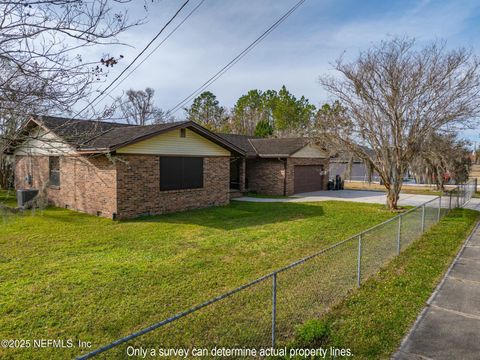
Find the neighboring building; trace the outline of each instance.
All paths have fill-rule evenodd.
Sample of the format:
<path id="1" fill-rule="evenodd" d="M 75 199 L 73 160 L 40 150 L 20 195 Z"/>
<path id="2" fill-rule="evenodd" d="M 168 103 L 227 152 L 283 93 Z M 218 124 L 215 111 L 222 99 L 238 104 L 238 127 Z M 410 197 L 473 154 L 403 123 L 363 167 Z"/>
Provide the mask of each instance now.
<path id="1" fill-rule="evenodd" d="M 329 166 L 329 176 L 335 178 L 336 175 L 342 176 L 340 177 L 345 180 L 358 181 L 368 182 L 369 181 L 379 181 L 379 177 L 377 173 L 373 172 L 371 176 L 369 176 L 368 167 L 363 161 L 359 160 L 352 161 L 350 165 L 348 161 L 346 161 L 335 159 L 331 159 Z"/>
<path id="2" fill-rule="evenodd" d="M 193 122 L 181 122 L 142 126 L 49 117 L 31 118 L 21 129 L 17 142 L 10 145 L 6 152 L 13 155 L 15 160 L 15 189 L 38 189 L 54 205 L 106 217 L 123 219 L 146 215 L 152 215 L 216 205 L 228 204 L 233 193 L 249 190 L 271 195 L 290 195 L 294 193 L 326 189 L 328 158 L 323 149 L 302 139 L 261 139 L 232 135 L 221 135 L 213 133 Z"/>
<path id="3" fill-rule="evenodd" d="M 364 161 L 343 151 L 338 153 L 330 158 L 329 167 L 329 177 L 334 178 L 338 175 L 345 180 L 369 182 L 370 181 L 379 181 L 380 179 L 378 174 L 376 171 L 372 170 L 370 175 L 368 165 Z"/>

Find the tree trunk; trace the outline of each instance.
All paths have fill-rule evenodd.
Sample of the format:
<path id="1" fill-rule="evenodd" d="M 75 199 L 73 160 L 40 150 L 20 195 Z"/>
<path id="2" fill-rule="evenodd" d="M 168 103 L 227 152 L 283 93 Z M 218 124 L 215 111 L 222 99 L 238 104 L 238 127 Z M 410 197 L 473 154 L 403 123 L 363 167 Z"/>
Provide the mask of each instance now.
<path id="1" fill-rule="evenodd" d="M 0 189 L 8 189 L 12 187 L 13 187 L 13 167 L 8 158 L 7 157 L 0 154 Z"/>
<path id="2" fill-rule="evenodd" d="M 390 189 L 387 193 L 387 207 L 391 210 L 397 210 L 398 208 L 398 203 L 397 205 L 399 198 L 399 194 L 394 191 L 392 190 L 394 189 Z"/>
<path id="3" fill-rule="evenodd" d="M 397 182 L 399 183 L 389 184 L 384 184 L 387 189 L 387 208 L 391 210 L 397 210 L 398 206 L 399 194 L 402 186 L 402 182 Z"/>

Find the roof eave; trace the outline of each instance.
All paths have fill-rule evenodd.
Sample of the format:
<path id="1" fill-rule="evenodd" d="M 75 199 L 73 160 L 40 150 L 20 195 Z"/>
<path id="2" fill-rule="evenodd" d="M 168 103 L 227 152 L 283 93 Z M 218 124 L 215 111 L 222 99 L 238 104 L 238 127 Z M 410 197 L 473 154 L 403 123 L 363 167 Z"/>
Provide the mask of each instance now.
<path id="1" fill-rule="evenodd" d="M 191 126 L 193 128 L 199 132 L 204 136 L 208 138 L 212 141 L 216 143 L 221 146 L 226 147 L 243 156 L 247 156 L 247 152 L 239 147 L 230 142 L 222 137 L 214 133 L 192 121 L 189 121 L 187 127 Z"/>
<path id="2" fill-rule="evenodd" d="M 145 140 L 163 133 L 178 129 L 185 128 L 192 128 L 192 130 L 198 133 L 221 146 L 237 153 L 243 156 L 246 155 L 245 151 L 215 134 L 192 121 L 186 121 L 177 124 L 173 126 L 162 129 L 124 142 L 120 144 L 117 144 L 109 148 L 109 152 L 114 151 L 122 147 Z"/>
<path id="3" fill-rule="evenodd" d="M 157 130 L 157 131 L 140 136 L 137 137 L 123 142 L 118 144 L 115 144 L 109 148 L 111 150 L 109 151 L 114 151 L 122 147 L 135 143 L 145 140 L 163 133 L 166 132 L 177 129 L 182 128 L 183 126 L 186 122 L 184 123 L 179 123 L 173 126 Z"/>
<path id="4" fill-rule="evenodd" d="M 93 148 L 84 148 L 80 149 L 76 149 L 75 151 L 79 154 L 86 154 L 109 153 L 113 152 L 111 149 L 107 148 L 97 148 L 99 149 Z"/>
<path id="5" fill-rule="evenodd" d="M 290 154 L 258 154 L 259 157 L 264 158 L 283 158 L 290 157 Z"/>
<path id="6" fill-rule="evenodd" d="M 23 123 L 17 131 L 19 134 L 27 130 L 28 127 L 32 122 L 40 128 L 47 132 L 50 132 L 59 139 L 65 143 L 72 151 L 77 152 L 78 152 L 78 150 L 62 137 L 60 136 L 51 129 L 46 126 L 43 122 L 38 116 L 30 115 L 29 116 L 28 120 Z M 11 155 L 15 153 L 15 152 L 16 144 L 11 151 L 11 152 L 5 154 L 10 155 Z"/>

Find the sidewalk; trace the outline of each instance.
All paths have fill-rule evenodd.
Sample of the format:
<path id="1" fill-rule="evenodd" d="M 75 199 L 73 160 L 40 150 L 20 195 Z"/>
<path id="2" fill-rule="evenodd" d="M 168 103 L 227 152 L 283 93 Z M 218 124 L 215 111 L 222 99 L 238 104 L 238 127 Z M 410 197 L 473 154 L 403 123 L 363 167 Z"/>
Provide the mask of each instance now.
<path id="1" fill-rule="evenodd" d="M 423 310 L 409 333 L 403 341 L 398 352 L 393 356 L 395 360 L 414 359 L 480 359 L 480 228 L 478 224 L 472 235 L 467 241 L 439 286 L 427 303 L 427 307 Z"/>
<path id="2" fill-rule="evenodd" d="M 472 198 L 465 206 L 464 204 L 464 208 L 469 209 L 480 211 L 480 198 Z"/>

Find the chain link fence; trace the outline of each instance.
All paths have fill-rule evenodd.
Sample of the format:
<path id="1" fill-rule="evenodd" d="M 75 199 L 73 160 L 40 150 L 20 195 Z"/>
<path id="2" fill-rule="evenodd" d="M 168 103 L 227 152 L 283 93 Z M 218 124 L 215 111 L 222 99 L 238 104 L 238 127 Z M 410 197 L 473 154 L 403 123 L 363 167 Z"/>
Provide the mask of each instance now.
<path id="1" fill-rule="evenodd" d="M 469 201 L 476 190 L 476 181 L 471 181 L 447 192 L 443 195 L 405 212 L 356 235 L 233 290 L 116 341 L 89 353 L 79 356 L 78 359 L 87 359 L 101 354 L 108 358 L 123 358 L 128 346 L 150 348 L 217 348 L 271 348 L 285 343 L 293 337 L 296 327 L 307 320 L 319 317 L 348 294 L 354 287 L 360 287 L 361 283 L 396 256 L 455 207 L 460 207 Z"/>

